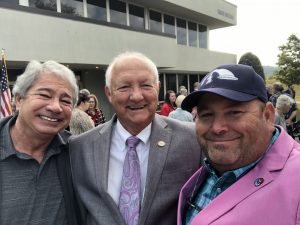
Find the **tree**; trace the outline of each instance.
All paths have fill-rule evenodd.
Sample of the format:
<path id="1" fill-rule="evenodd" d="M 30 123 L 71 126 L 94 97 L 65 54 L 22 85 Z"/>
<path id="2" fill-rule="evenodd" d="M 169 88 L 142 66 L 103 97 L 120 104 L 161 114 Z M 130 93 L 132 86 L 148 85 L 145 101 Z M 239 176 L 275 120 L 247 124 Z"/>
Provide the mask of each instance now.
<path id="1" fill-rule="evenodd" d="M 238 63 L 238 64 L 242 64 L 252 66 L 256 73 L 259 74 L 265 81 L 265 76 L 263 68 L 260 61 L 258 57 L 250 52 L 248 52 L 241 56 L 241 57 Z"/>
<path id="2" fill-rule="evenodd" d="M 288 37 L 288 41 L 285 45 L 279 46 L 280 54 L 278 54 L 278 70 L 275 74 L 275 78 L 283 83 L 288 85 L 291 84 L 300 84 L 300 39 L 295 35 L 293 34 Z"/>

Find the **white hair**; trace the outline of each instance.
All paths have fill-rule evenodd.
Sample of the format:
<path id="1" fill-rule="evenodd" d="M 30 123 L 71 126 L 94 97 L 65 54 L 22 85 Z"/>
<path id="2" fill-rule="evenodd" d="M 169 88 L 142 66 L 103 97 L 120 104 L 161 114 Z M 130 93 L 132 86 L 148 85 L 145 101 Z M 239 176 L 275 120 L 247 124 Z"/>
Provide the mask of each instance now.
<path id="1" fill-rule="evenodd" d="M 293 98 L 292 98 L 289 96 L 285 94 L 280 95 L 277 99 L 276 104 L 276 108 L 281 109 L 285 107 L 286 106 L 292 105 L 294 102 Z"/>
<path id="2" fill-rule="evenodd" d="M 123 62 L 124 60 L 129 59 L 136 59 L 144 63 L 152 73 L 156 82 L 160 81 L 159 80 L 158 71 L 156 66 L 152 60 L 151 60 L 146 56 L 141 53 L 137 52 L 124 52 L 126 53 L 122 53 L 115 57 L 108 67 L 105 74 L 106 82 L 106 86 L 109 88 L 111 88 L 111 84 L 112 74 L 115 67 L 117 65 Z"/>

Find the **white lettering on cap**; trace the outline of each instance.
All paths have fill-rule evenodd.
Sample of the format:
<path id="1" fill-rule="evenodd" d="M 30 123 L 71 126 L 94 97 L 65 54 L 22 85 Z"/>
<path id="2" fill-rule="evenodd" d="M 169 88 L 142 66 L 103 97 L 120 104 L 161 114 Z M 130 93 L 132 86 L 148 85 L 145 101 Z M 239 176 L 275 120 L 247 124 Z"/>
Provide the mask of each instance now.
<path id="1" fill-rule="evenodd" d="M 232 72 L 226 69 L 216 69 L 215 72 L 216 72 L 220 75 L 216 78 L 220 79 L 227 80 L 238 80 L 237 76 L 236 78 L 235 76 Z"/>
<path id="2" fill-rule="evenodd" d="M 226 69 L 217 69 L 209 73 L 205 79 L 201 82 L 201 86 L 205 84 L 211 83 L 212 82 L 213 74 L 216 73 L 219 75 L 216 78 L 223 80 L 238 80 L 237 76 L 236 78 L 235 76 L 232 72 Z"/>

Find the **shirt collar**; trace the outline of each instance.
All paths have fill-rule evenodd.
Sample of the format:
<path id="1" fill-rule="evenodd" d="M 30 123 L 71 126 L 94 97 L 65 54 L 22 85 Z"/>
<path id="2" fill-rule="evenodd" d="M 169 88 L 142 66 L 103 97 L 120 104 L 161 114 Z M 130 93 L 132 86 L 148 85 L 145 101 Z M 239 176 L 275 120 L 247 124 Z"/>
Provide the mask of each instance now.
<path id="1" fill-rule="evenodd" d="M 10 119 L 9 119 L 7 123 L 3 125 L 2 129 L 0 133 L 0 138 L 1 142 L 0 147 L 0 159 L 2 160 L 12 155 L 16 154 L 16 150 L 14 148 L 10 135 L 10 127 L 15 123 L 17 116 L 15 116 Z"/>
<path id="2" fill-rule="evenodd" d="M 116 125 L 115 129 L 116 133 L 120 138 L 123 143 L 126 143 L 126 140 L 130 137 L 132 136 L 122 125 L 118 119 Z M 137 137 L 145 144 L 149 141 L 151 132 L 151 129 L 152 123 L 151 123 L 146 127 L 137 135 L 135 136 Z"/>

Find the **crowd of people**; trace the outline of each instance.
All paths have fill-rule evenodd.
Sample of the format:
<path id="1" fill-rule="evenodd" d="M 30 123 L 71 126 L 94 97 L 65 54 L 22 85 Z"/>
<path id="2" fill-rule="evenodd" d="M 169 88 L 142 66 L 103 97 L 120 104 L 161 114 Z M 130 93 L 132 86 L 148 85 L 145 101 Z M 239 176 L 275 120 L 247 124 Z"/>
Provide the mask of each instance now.
<path id="1" fill-rule="evenodd" d="M 167 91 L 160 113 L 156 113 L 160 86 L 157 67 L 149 57 L 137 52 L 125 52 L 116 56 L 109 65 L 105 74 L 105 94 L 115 113 L 111 119 L 106 121 L 96 96 L 87 89 L 79 90 L 74 73 L 67 67 L 54 61 L 43 62 L 31 61 L 14 85 L 13 92 L 16 111 L 14 115 L 0 119 L 0 196 L 0 224 L 73 225 L 204 225 L 212 224 L 229 225 L 296 225 L 300 219 L 300 173 L 300 146 L 288 130 L 296 116 L 297 109 L 294 86 L 290 84 L 285 92 L 281 83 L 275 83 L 268 93 L 264 80 L 250 66 L 235 64 L 222 65 L 209 72 L 200 83 L 196 82 L 193 90 L 188 95 L 186 87 L 180 87 L 178 93 L 172 90 Z"/>

